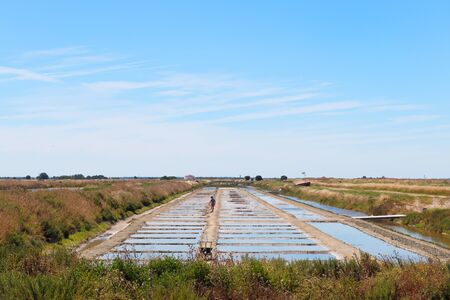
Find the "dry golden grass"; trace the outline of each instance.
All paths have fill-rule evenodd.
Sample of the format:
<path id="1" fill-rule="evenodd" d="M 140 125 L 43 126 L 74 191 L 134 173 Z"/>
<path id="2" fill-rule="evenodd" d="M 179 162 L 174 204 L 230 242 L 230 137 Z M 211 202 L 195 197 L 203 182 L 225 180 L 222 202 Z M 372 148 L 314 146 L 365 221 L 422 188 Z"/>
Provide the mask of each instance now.
<path id="1" fill-rule="evenodd" d="M 105 181 L 96 180 L 98 181 L 88 180 L 0 180 L 0 190 L 28 189 L 51 188 L 77 187 L 82 187 L 86 186 L 90 184 L 97 184 L 101 182 L 109 182 Z"/>
<path id="2" fill-rule="evenodd" d="M 370 214 L 399 213 L 412 212 L 420 212 L 424 209 L 435 208 L 448 208 L 450 202 L 447 197 L 434 199 L 436 195 L 427 195 L 408 193 L 393 193 L 386 189 L 381 189 L 372 188 L 373 184 L 367 184 L 370 188 L 360 188 L 361 184 L 355 184 L 347 183 L 352 180 L 347 180 L 340 183 L 330 183 L 330 179 L 324 184 L 322 179 L 319 181 L 313 181 L 312 187 L 299 187 L 290 182 L 270 181 L 263 181 L 255 185 L 271 190 L 278 190 L 306 200 L 312 200 L 321 202 L 330 205 L 342 208 L 353 209 Z M 392 185 L 392 189 L 396 189 L 397 185 Z M 413 189 L 417 186 L 410 186 Z"/>
<path id="3" fill-rule="evenodd" d="M 20 226 L 18 216 L 14 212 L 10 212 L 4 211 L 0 209 L 0 241 L 6 237 L 9 233 L 18 231 Z"/>
<path id="4" fill-rule="evenodd" d="M 438 196 L 450 196 L 450 187 L 440 186 L 411 185 L 404 184 L 398 183 L 349 183 L 345 182 L 337 183 L 324 183 L 317 180 L 315 183 L 322 186 L 328 187 L 343 188 L 352 189 L 375 190 L 388 191 L 408 193 L 417 194 L 422 194 Z"/>
<path id="5" fill-rule="evenodd" d="M 48 241 L 55 241 L 81 230 L 85 230 L 95 225 L 105 221 L 113 222 L 130 214 L 145 206 L 160 202 L 166 197 L 190 189 L 191 185 L 184 182 L 172 181 L 168 182 L 152 181 L 110 181 L 106 182 L 80 181 L 68 180 L 62 184 L 58 182 L 37 182 L 41 186 L 51 187 L 72 186 L 76 185 L 93 187 L 82 190 L 70 190 L 64 189 L 31 191 L 37 186 L 27 181 L 0 182 L 5 189 L 0 190 L 0 242 L 4 240 L 9 233 L 23 232 Z"/>
<path id="6" fill-rule="evenodd" d="M 331 183 L 341 183 L 364 184 L 368 183 L 383 184 L 394 184 L 407 185 L 428 186 L 444 186 L 450 187 L 450 179 L 410 179 L 388 178 L 364 178 L 366 179 L 360 178 L 353 179 L 335 178 L 327 178 L 323 177 L 321 178 L 315 178 L 310 180 L 314 182 Z"/>

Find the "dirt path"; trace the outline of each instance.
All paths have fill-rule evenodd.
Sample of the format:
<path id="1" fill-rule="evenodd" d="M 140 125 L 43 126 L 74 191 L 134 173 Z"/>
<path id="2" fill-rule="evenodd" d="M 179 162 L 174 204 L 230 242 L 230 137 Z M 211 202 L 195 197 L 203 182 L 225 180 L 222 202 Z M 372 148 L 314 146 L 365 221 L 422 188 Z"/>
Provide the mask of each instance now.
<path id="1" fill-rule="evenodd" d="M 222 191 L 220 188 L 216 193 L 215 197 L 216 201 L 214 212 L 210 213 L 206 221 L 206 226 L 202 235 L 201 240 L 202 243 L 208 242 L 212 243 L 212 249 L 216 249 L 217 240 L 218 236 L 218 223 L 219 215 L 221 207 L 221 197 Z M 213 253 L 213 257 L 216 257 L 216 253 L 214 251 Z"/>

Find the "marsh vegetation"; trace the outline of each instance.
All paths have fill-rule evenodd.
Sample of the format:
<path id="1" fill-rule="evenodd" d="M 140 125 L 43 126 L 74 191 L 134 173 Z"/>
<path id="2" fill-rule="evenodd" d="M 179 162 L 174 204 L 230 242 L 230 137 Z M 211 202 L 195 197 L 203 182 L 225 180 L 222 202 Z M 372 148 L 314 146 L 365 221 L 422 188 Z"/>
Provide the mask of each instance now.
<path id="1" fill-rule="evenodd" d="M 302 199 L 314 201 L 340 208 L 358 211 L 371 215 L 395 214 L 402 213 L 408 216 L 400 222 L 404 225 L 425 232 L 429 232 L 446 236 L 450 235 L 450 188 L 448 180 L 412 180 L 390 179 L 354 179 L 350 180 L 340 179 L 314 179 L 311 187 L 297 186 L 291 181 L 267 180 L 255 183 L 255 186 L 274 192 L 296 197 Z"/>

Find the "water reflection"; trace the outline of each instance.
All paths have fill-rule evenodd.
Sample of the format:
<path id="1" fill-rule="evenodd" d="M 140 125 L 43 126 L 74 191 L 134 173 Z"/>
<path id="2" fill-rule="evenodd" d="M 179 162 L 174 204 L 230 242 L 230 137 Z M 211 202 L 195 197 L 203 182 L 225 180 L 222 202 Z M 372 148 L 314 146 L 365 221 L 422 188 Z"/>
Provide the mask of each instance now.
<path id="1" fill-rule="evenodd" d="M 414 238 L 433 243 L 446 248 L 450 248 L 450 240 L 446 242 L 445 240 L 441 238 L 441 240 L 439 237 L 427 236 L 418 232 L 414 231 L 399 225 L 396 225 L 383 223 L 381 225 L 399 233 L 407 235 Z"/>
<path id="2" fill-rule="evenodd" d="M 348 225 L 337 222 L 322 223 L 316 222 L 309 223 L 323 232 L 332 236 L 363 251 L 380 258 L 392 257 L 416 261 L 424 259 L 422 256 L 407 250 L 394 246 L 367 234 L 355 228 Z"/>
<path id="3" fill-rule="evenodd" d="M 352 217 L 357 216 L 367 216 L 364 213 L 345 209 L 343 209 L 327 205 L 312 201 L 299 199 L 295 197 L 282 195 L 280 194 L 279 196 L 298 202 L 305 204 L 328 211 L 341 215 Z"/>

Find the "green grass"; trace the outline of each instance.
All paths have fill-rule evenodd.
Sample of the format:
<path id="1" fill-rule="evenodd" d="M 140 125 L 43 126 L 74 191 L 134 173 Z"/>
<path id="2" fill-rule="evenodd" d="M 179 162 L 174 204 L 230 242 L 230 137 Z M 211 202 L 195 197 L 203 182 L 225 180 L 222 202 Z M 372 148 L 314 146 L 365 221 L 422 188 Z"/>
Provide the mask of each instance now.
<path id="1" fill-rule="evenodd" d="M 404 224 L 428 231 L 437 232 L 439 233 L 450 234 L 450 209 L 433 209 L 431 210 L 427 210 L 421 213 L 414 212 L 407 214 L 407 217 L 403 221 Z"/>
<path id="2" fill-rule="evenodd" d="M 246 259 L 239 263 L 208 263 L 200 261 L 181 261 L 173 259 L 157 259 L 141 264 L 126 260 L 116 260 L 111 263 L 81 259 L 68 249 L 107 229 L 111 223 L 105 221 L 79 231 L 56 243 L 50 243 L 27 231 L 18 231 L 8 235 L 4 243 L 0 245 L 0 299 L 258 299 L 448 299 L 450 295 L 450 265 L 439 262 L 430 262 L 414 264 L 400 261 L 376 261 L 363 254 L 362 258 L 345 261 L 307 261 L 287 262 L 282 260 L 262 261 Z M 163 198 L 153 197 L 152 202 L 139 208 L 132 206 L 127 213 L 140 213 L 153 207 L 169 201 L 183 193 L 178 193 Z M 119 205 L 116 209 L 125 209 L 126 205 Z M 437 217 L 430 212 L 430 219 Z M 114 208 L 115 202 L 107 203 Z M 107 198 L 101 201 L 111 201 Z"/>
<path id="3" fill-rule="evenodd" d="M 0 247 L 0 299 L 245 299 L 435 299 L 449 299 L 450 265 L 436 262 L 414 264 L 407 262 L 393 261 L 379 262 L 363 254 L 362 259 L 343 261 L 308 261 L 286 262 L 282 260 L 260 261 L 246 258 L 242 262 L 221 264 L 198 261 L 181 261 L 174 259 L 156 259 L 140 264 L 125 260 L 115 260 L 111 263 L 107 263 L 80 259 L 62 247 L 56 248 L 43 254 L 39 247 L 31 246 L 25 241 L 16 241 Z"/>
<path id="4" fill-rule="evenodd" d="M 88 240 L 109 229 L 113 225 L 109 222 L 103 222 L 94 226 L 88 230 L 79 231 L 69 236 L 69 237 L 58 242 L 58 244 L 68 247 L 72 248 L 78 246 L 84 242 Z M 190 191 L 185 191 L 170 196 L 164 197 L 162 201 L 158 203 L 152 203 L 149 205 L 136 210 L 135 213 L 131 212 L 126 217 L 136 214 L 140 214 L 158 206 L 169 202 L 188 193 Z"/>
<path id="5" fill-rule="evenodd" d="M 23 233 L 40 240 L 50 243 L 76 244 L 105 228 L 103 222 L 112 224 L 120 220 L 155 207 L 193 189 L 191 185 L 184 182 L 164 182 L 154 181 L 145 185 L 139 181 L 117 181 L 112 183 L 98 184 L 94 189 L 72 190 L 41 190 L 32 192 L 24 188 L 18 188 L 11 190 L 0 190 L 0 243 L 5 240 L 8 235 L 18 233 Z M 86 182 L 84 186 L 90 186 L 91 182 Z M 13 186 L 26 183 L 16 182 Z"/>
<path id="6" fill-rule="evenodd" d="M 145 212 L 158 206 L 169 202 L 186 194 L 190 192 L 191 192 L 191 190 L 187 190 L 187 191 L 180 192 L 172 195 L 170 195 L 159 200 L 161 201 L 157 203 L 151 203 L 150 205 L 146 206 L 143 207 L 137 210 L 136 210 L 135 214 L 140 214 Z"/>
<path id="7" fill-rule="evenodd" d="M 67 247 L 75 247 L 81 244 L 89 239 L 94 237 L 110 228 L 111 224 L 107 222 L 103 222 L 93 227 L 89 230 L 85 230 L 77 232 L 71 235 L 66 239 L 61 240 L 59 243 L 60 244 Z"/>

